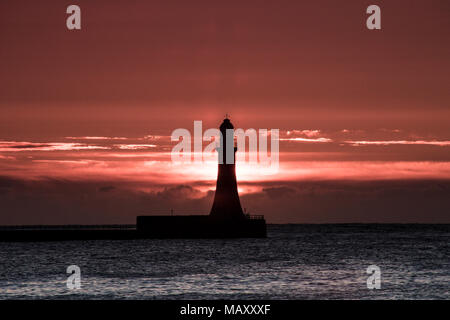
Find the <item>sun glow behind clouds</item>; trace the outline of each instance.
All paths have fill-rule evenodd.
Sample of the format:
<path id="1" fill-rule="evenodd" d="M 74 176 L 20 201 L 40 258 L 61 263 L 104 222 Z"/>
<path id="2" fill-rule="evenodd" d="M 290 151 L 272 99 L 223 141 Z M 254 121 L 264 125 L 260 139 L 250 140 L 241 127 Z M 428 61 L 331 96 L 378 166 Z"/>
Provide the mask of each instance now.
<path id="1" fill-rule="evenodd" d="M 275 172 L 267 165 L 259 163 L 249 162 L 254 154 L 238 149 L 237 156 L 236 173 L 240 191 L 244 193 L 254 192 L 255 185 L 283 181 L 332 180 L 381 180 L 404 179 L 450 179 L 450 164 L 447 148 L 450 144 L 446 137 L 418 136 L 412 141 L 412 133 L 395 130 L 375 132 L 371 134 L 365 131 L 347 130 L 343 138 L 341 130 L 333 132 L 316 129 L 306 130 L 280 130 L 279 170 Z M 69 137 L 67 139 L 81 141 L 54 142 L 0 141 L 0 175 L 18 177 L 25 179 L 59 179 L 79 181 L 98 180 L 121 182 L 139 185 L 139 189 L 145 184 L 152 186 L 191 184 L 201 185 L 201 191 L 213 190 L 217 175 L 217 152 L 205 153 L 200 158 L 204 161 L 194 161 L 199 154 L 191 153 L 191 162 L 183 163 L 171 162 L 171 151 L 174 144 L 167 135 L 142 135 L 137 138 L 127 138 L 119 136 L 104 136 L 100 135 Z"/>
<path id="2" fill-rule="evenodd" d="M 0 170 L 3 176 L 9 176 L 29 180 L 40 180 L 51 179 L 77 181 L 92 181 L 96 180 L 109 181 L 116 183 L 126 182 L 130 185 L 137 184 L 141 188 L 143 184 L 148 184 L 149 188 L 153 186 L 191 184 L 201 185 L 201 191 L 214 190 L 218 166 L 216 160 L 207 160 L 203 162 L 179 163 L 173 163 L 170 159 L 170 154 L 159 155 L 155 153 L 154 157 L 136 157 L 131 153 L 129 158 L 100 157 L 101 152 L 97 153 L 97 158 L 93 157 L 89 158 L 87 153 L 83 153 L 83 157 L 77 157 L 54 159 L 35 158 L 11 159 L 0 159 Z M 290 181 L 339 180 L 383 180 L 406 179 L 450 179 L 450 162 L 415 161 L 315 161 L 288 159 L 280 161 L 279 171 L 275 174 L 264 174 L 267 166 L 260 166 L 247 162 L 241 162 L 236 165 L 236 173 L 239 187 L 242 192 L 253 192 L 259 183 Z M 289 157 L 282 154 L 281 159 Z"/>

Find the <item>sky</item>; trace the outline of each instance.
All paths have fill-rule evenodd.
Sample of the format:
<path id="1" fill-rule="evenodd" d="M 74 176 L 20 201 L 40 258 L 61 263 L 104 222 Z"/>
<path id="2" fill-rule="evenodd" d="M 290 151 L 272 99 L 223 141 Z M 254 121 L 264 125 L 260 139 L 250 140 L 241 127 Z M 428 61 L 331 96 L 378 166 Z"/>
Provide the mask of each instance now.
<path id="1" fill-rule="evenodd" d="M 242 206 L 254 214 L 264 214 L 269 223 L 344 223 L 351 222 L 450 223 L 450 29 L 450 4 L 447 0 L 349 1 L 145 1 L 141 0 L 49 1 L 3 0 L 0 7 L 0 225 L 45 224 L 134 223 L 136 215 L 149 214 L 208 214 L 214 194 L 217 165 L 212 157 L 203 163 L 177 164 L 171 161 L 170 153 L 175 144 L 169 137 L 174 129 L 185 128 L 193 133 L 193 121 L 202 120 L 204 129 L 218 127 L 227 113 L 236 128 L 280 129 L 280 165 L 277 174 L 266 174 L 263 168 L 247 163 L 237 163 L 237 177 Z M 66 27 L 66 7 L 75 3 L 81 7 L 81 30 L 69 31 Z M 381 9 L 381 30 L 367 30 L 365 8 L 376 3 Z"/>

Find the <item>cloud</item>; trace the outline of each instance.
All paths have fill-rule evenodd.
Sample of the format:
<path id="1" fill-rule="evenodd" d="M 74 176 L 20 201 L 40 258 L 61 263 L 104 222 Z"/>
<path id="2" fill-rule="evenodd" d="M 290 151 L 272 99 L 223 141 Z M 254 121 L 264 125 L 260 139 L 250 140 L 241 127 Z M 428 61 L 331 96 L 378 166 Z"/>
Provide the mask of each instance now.
<path id="1" fill-rule="evenodd" d="M 392 133 L 399 133 L 403 131 L 399 129 L 392 129 L 382 128 L 378 130 L 380 130 L 380 131 Z"/>
<path id="2" fill-rule="evenodd" d="M 114 147 L 118 147 L 119 149 L 126 150 L 140 150 L 152 148 L 156 148 L 157 146 L 158 145 L 150 144 L 115 144 Z"/>
<path id="3" fill-rule="evenodd" d="M 72 140 L 126 140 L 129 138 L 123 137 L 114 137 L 96 136 L 81 136 L 79 137 L 65 137 L 65 139 Z"/>
<path id="4" fill-rule="evenodd" d="M 273 187 L 263 188 L 262 191 L 267 194 L 269 198 L 273 198 L 271 199 L 277 198 L 277 199 L 282 197 L 292 195 L 296 192 L 295 189 L 291 188 L 291 187 L 282 186 L 280 187 Z"/>
<path id="5" fill-rule="evenodd" d="M 263 189 L 247 194 L 241 194 L 241 204 L 253 214 L 263 214 L 269 223 L 346 223 L 355 222 L 450 223 L 450 196 L 450 180 L 417 180 L 407 181 L 395 180 L 373 181 L 306 181 L 266 182 L 258 184 Z M 89 224 L 134 223 L 137 215 L 170 215 L 173 208 L 175 214 L 208 214 L 213 201 L 214 189 L 201 190 L 196 184 L 175 184 L 162 186 L 150 183 L 141 184 L 141 188 L 136 188 L 136 184 L 110 180 L 75 181 L 58 179 L 44 179 L 33 181 L 7 177 L 0 177 L 0 201 L 2 205 L 0 216 L 0 224 Z"/>
<path id="6" fill-rule="evenodd" d="M 176 214 L 208 214 L 212 195 L 208 192 L 202 192 L 194 187 L 185 185 L 160 186 L 148 183 L 139 188 L 134 184 L 118 181 L 97 180 L 89 181 L 79 181 L 56 179 L 44 179 L 32 181 L 18 178 L 0 177 L 0 200 L 2 207 L 0 214 L 0 225 L 35 224 L 98 224 L 121 223 L 134 223 L 137 215 L 147 214 L 152 215 L 169 215 L 172 208 Z"/>
<path id="7" fill-rule="evenodd" d="M 323 143 L 332 142 L 333 140 L 329 138 L 319 136 L 322 134 L 321 130 L 315 130 L 290 130 L 281 133 L 281 138 L 278 140 L 282 141 L 303 142 L 312 142 Z"/>
<path id="8" fill-rule="evenodd" d="M 450 141 L 440 141 L 432 140 L 428 141 L 424 140 L 417 140 L 413 141 L 403 140 L 378 141 L 367 141 L 364 140 L 360 141 L 346 141 L 344 142 L 353 146 L 375 145 L 381 145 L 385 146 L 392 145 L 424 145 L 445 146 L 450 146 Z"/>
<path id="9" fill-rule="evenodd" d="M 297 134 L 306 136 L 310 138 L 313 137 L 317 137 L 321 134 L 321 130 L 317 130 L 288 130 L 286 133 L 288 136 Z"/>
<path id="10" fill-rule="evenodd" d="M 394 180 L 372 181 L 352 181 L 341 180 L 337 181 L 294 181 L 285 183 L 276 187 L 263 188 L 263 192 L 243 195 L 241 197 L 241 202 L 254 214 L 264 214 L 268 220 L 274 223 L 395 223 L 450 223 L 450 217 L 447 213 L 450 209 L 450 180 L 418 180 L 408 181 Z"/>
<path id="11" fill-rule="evenodd" d="M 16 157 L 12 156 L 8 156 L 2 155 L 0 153 L 0 159 L 9 160 L 16 160 Z"/>
<path id="12" fill-rule="evenodd" d="M 83 150 L 99 150 L 110 149 L 108 147 L 78 143 L 58 143 L 60 142 L 52 143 L 38 143 L 28 142 L 6 141 L 0 141 L 0 152 L 9 152 L 32 151 L 60 151 Z"/>
<path id="13" fill-rule="evenodd" d="M 278 140 L 282 141 L 286 141 L 305 142 L 313 142 L 326 143 L 331 142 L 334 140 L 327 138 L 316 138 L 314 139 L 310 138 L 306 138 L 296 137 L 294 138 L 281 138 Z"/>
<path id="14" fill-rule="evenodd" d="M 178 185 L 176 186 L 166 187 L 161 191 L 156 192 L 156 196 L 159 197 L 166 199 L 170 199 L 174 200 L 179 199 L 196 199 L 201 198 L 205 196 L 203 192 L 188 185 Z"/>
<path id="15" fill-rule="evenodd" d="M 137 139 L 140 140 L 150 140 L 154 141 L 159 140 L 166 140 L 171 141 L 171 136 L 165 135 L 147 135 L 142 138 Z"/>
<path id="16" fill-rule="evenodd" d="M 99 190 L 101 192 L 109 192 L 114 190 L 117 188 L 114 186 L 105 186 L 103 187 L 99 187 L 98 191 Z"/>

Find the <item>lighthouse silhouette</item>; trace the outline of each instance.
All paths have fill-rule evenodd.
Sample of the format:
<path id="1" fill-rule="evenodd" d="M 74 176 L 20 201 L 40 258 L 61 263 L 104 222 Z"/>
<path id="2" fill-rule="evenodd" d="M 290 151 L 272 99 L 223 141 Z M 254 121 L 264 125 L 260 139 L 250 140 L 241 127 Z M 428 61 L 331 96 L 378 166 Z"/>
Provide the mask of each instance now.
<path id="1" fill-rule="evenodd" d="M 234 127 L 227 115 L 220 126 L 221 137 L 220 144 L 218 148 L 219 160 L 215 195 L 210 214 L 194 215 L 157 215 L 138 216 L 136 226 L 136 236 L 139 238 L 263 238 L 267 237 L 266 223 L 263 215 L 254 215 L 244 214 L 239 199 L 235 167 L 235 154 L 237 149 L 234 145 Z"/>
<path id="2" fill-rule="evenodd" d="M 211 217 L 222 219 L 244 219 L 245 217 L 240 203 L 237 186 L 235 166 L 235 154 L 238 148 L 234 146 L 234 127 L 230 120 L 227 116 L 223 121 L 219 128 L 221 133 L 220 144 L 218 151 L 219 156 L 218 173 L 216 185 L 216 190 L 213 204 L 210 213 Z M 227 134 L 227 130 L 231 133 L 232 134 Z M 231 151 L 233 154 L 226 154 Z M 232 141 L 227 141 L 228 139 Z"/>

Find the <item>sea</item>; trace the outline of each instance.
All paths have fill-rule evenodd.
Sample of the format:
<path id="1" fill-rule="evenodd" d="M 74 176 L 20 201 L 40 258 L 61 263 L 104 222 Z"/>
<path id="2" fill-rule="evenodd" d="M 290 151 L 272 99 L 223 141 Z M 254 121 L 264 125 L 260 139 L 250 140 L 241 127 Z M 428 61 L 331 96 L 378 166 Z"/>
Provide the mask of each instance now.
<path id="1" fill-rule="evenodd" d="M 450 225 L 396 224 L 344 224 L 304 225 L 288 224 L 284 225 L 268 225 L 268 237 L 264 239 L 203 239 L 83 241 L 41 242 L 0 242 L 0 299 L 161 299 L 243 299 L 247 300 L 264 299 L 370 299 L 450 299 Z M 73 274 L 67 272 L 70 266 L 79 266 L 79 273 Z M 74 286 L 74 275 L 79 281 L 79 286 Z"/>

